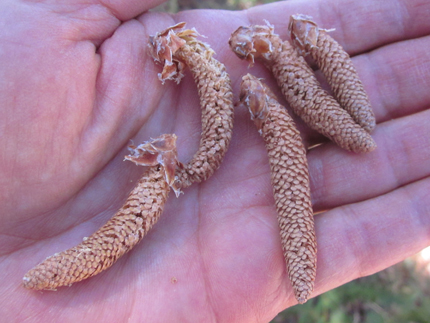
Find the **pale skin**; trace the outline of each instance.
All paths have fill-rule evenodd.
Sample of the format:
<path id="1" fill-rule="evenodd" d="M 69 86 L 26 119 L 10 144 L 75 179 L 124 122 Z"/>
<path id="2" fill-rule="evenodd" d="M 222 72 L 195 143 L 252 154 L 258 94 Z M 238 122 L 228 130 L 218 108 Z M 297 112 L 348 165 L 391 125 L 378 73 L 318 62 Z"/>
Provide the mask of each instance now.
<path id="1" fill-rule="evenodd" d="M 321 142 L 325 143 L 308 153 L 312 198 L 315 212 L 321 212 L 315 218 L 318 247 L 318 270 L 313 297 L 358 277 L 372 274 L 412 255 L 430 244 L 430 110 L 430 24 L 427 13 L 430 9 L 429 1 L 355 1 L 349 2 L 287 1 L 234 13 L 211 11 L 184 12 L 174 16 L 158 13 L 143 13 L 161 1 L 84 1 L 71 1 L 66 6 L 51 2 L 1 2 L 0 7 L 0 173 L 0 315 L 5 321 L 54 322 L 188 321 L 193 322 L 267 322 L 280 311 L 296 303 L 285 269 L 270 182 L 270 171 L 263 142 L 244 107 L 237 107 L 233 139 L 221 168 L 207 181 L 189 188 L 177 199 L 171 194 L 160 220 L 140 244 L 107 271 L 89 280 L 51 292 L 37 292 L 23 289 L 21 280 L 26 271 L 50 255 L 75 245 L 107 221 L 121 205 L 144 169 L 123 160 L 130 137 L 136 144 L 164 133 L 177 133 L 179 160 L 186 162 L 195 153 L 199 140 L 200 109 L 195 85 L 190 75 L 186 75 L 179 86 L 171 82 L 162 86 L 156 76 L 161 70 L 146 53 L 147 37 L 182 20 L 204 35 L 230 73 L 237 96 L 242 75 L 248 72 L 247 65 L 230 51 L 227 42 L 231 32 L 241 25 L 260 24 L 264 18 L 269 20 L 283 39 L 287 39 L 288 15 L 299 12 L 313 16 L 322 28 L 336 28 L 332 35 L 351 55 L 371 101 L 378 123 L 372 135 L 379 147 L 372 153 L 358 155 L 344 151 L 308 129 L 295 117 L 306 146 Z M 276 86 L 265 68 L 257 64 L 251 72 Z"/>

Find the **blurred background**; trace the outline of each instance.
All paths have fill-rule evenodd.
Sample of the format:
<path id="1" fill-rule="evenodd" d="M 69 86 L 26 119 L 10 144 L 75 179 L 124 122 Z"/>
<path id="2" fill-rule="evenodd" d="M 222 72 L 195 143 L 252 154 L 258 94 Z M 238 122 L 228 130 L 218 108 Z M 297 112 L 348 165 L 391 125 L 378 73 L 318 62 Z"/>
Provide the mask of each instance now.
<path id="1" fill-rule="evenodd" d="M 430 246 L 416 255 L 402 262 L 374 275 L 358 279 L 310 300 L 305 305 L 298 305 L 279 313 L 277 317 L 273 319 L 272 323 L 361 323 L 430 323 Z M 175 12 L 192 9 L 210 9 L 241 10 L 275 1 L 271 0 L 170 0 L 154 9 L 158 11 Z"/>
<path id="2" fill-rule="evenodd" d="M 236 10 L 241 10 L 249 8 L 254 6 L 272 2 L 276 2 L 272 0 L 198 0 L 170 0 L 159 6 L 158 6 L 156 10 L 170 12 L 176 12 L 184 10 L 193 9 L 213 9 Z"/>

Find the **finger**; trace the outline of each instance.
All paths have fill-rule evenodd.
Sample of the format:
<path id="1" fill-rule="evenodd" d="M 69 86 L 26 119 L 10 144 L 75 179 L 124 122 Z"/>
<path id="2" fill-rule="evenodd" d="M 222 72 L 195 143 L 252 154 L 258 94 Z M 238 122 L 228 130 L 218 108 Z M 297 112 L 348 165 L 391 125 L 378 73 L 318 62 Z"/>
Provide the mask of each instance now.
<path id="1" fill-rule="evenodd" d="M 90 41 L 97 45 L 101 44 L 103 40 L 110 36 L 120 24 L 123 21 L 129 20 L 166 1 L 167 0 L 150 0 L 146 1 L 134 0 L 93 0 L 88 3 L 78 0 L 66 3 L 50 3 L 49 6 L 41 6 L 37 4 L 30 7 L 29 5 L 20 9 L 20 16 L 16 19 L 23 20 L 43 20 L 44 23 L 37 24 L 38 29 L 48 26 L 46 34 L 54 33 L 56 37 L 61 36 L 62 40 L 85 41 Z M 55 28 L 52 28 L 51 19 L 55 19 Z M 10 5 L 16 7 L 15 2 Z"/>
<path id="2" fill-rule="evenodd" d="M 109 9 L 112 14 L 117 18 L 123 21 L 125 21 L 133 18 L 144 12 L 149 10 L 166 1 L 167 0 L 148 0 L 144 1 L 138 0 L 100 0 L 96 1 L 100 3 L 104 6 Z"/>
<path id="3" fill-rule="evenodd" d="M 376 150 L 368 154 L 357 154 L 345 152 L 331 143 L 315 148 L 308 153 L 308 160 L 311 183 L 311 195 L 315 213 L 343 205 L 362 201 L 385 194 L 400 187 L 421 179 L 430 176 L 430 149 L 430 129 L 427 125 L 430 121 L 430 111 L 425 111 L 417 114 L 387 122 L 377 127 L 374 137 L 378 145 Z M 273 200 L 267 154 L 262 141 L 252 123 L 247 124 L 244 120 L 236 128 L 230 149 L 223 164 L 214 176 L 211 186 L 211 195 L 222 191 L 225 198 L 225 205 L 244 208 L 273 205 Z M 241 117 L 245 119 L 245 112 L 240 112 Z"/>
<path id="4" fill-rule="evenodd" d="M 382 47 L 367 54 L 354 57 L 354 62 L 361 77 L 365 87 L 369 95 L 378 123 L 395 118 L 418 112 L 429 107 L 430 103 L 430 93 L 428 90 L 430 87 L 430 36 L 419 38 L 418 39 L 408 40 Z"/>
<path id="5" fill-rule="evenodd" d="M 331 34 L 351 55 L 362 52 L 390 43 L 423 36 L 430 32 L 430 23 L 428 19 L 428 13 L 430 9 L 430 3 L 425 0 L 410 0 L 387 1 L 382 0 L 348 1 L 329 0 L 329 1 L 307 0 L 305 1 L 284 1 L 250 9 L 248 17 L 253 24 L 261 24 L 263 18 L 268 20 L 277 27 L 275 31 L 280 34 L 283 39 L 287 38 L 288 17 L 292 14 L 299 13 L 311 15 L 321 28 L 336 28 Z"/>
<path id="6" fill-rule="evenodd" d="M 87 147 L 84 151 L 94 151 L 93 146 L 103 147 L 104 156 L 108 161 L 130 138 L 138 142 L 165 133 L 176 133 L 178 137 L 178 147 L 180 159 L 185 161 L 193 155 L 198 144 L 201 130 L 201 116 L 199 100 L 193 78 L 187 75 L 179 85 L 169 81 L 162 85 L 158 76 L 162 69 L 147 52 L 148 37 L 176 23 L 171 16 L 161 13 L 148 13 L 138 18 L 139 23 L 134 20 L 129 21 L 121 25 L 110 38 L 101 45 L 99 53 L 103 63 L 100 70 L 97 81 L 97 97 L 96 104 L 98 108 L 93 111 L 92 121 L 88 124 L 89 132 L 88 140 L 84 141 Z M 115 129 L 110 136 L 106 135 L 105 129 Z"/>
<path id="7" fill-rule="evenodd" d="M 82 142 L 86 145 L 83 151 L 92 151 L 91 147 L 103 147 L 106 154 L 104 158 L 108 160 L 133 137 L 143 124 L 147 124 L 145 133 L 138 140 L 142 139 L 146 140 L 152 136 L 156 136 L 169 131 L 168 120 L 159 120 L 166 111 L 159 106 L 160 99 L 166 94 L 164 89 L 172 87 L 162 87 L 157 77 L 158 67 L 149 56 L 147 50 L 147 43 L 148 35 L 144 27 L 138 21 L 132 20 L 121 25 L 110 38 L 103 43 L 99 50 L 102 63 L 98 76 L 96 85 L 97 91 L 96 104 L 98 108 L 93 110 L 91 121 L 88 125 L 89 133 L 88 139 Z M 156 111 L 158 122 L 147 122 Z M 109 134 L 106 133 L 106 129 L 110 129 Z"/>
<path id="8" fill-rule="evenodd" d="M 416 114 L 384 123 L 378 126 L 374 134 L 378 147 L 374 152 L 364 155 L 353 154 L 344 152 L 331 145 L 311 150 L 308 155 L 309 167 L 311 179 L 311 191 L 315 211 L 320 211 L 342 205 L 361 201 L 384 194 L 409 183 L 430 176 L 430 149 L 430 129 L 428 125 L 430 121 L 430 109 Z"/>
<path id="9" fill-rule="evenodd" d="M 260 17 L 265 16 L 275 27 L 275 32 L 283 34 L 283 39 L 289 38 L 284 31 L 286 22 L 285 17 L 298 8 L 303 10 L 297 12 L 310 13 L 322 28 L 335 24 L 336 31 L 330 34 L 351 52 L 351 47 L 363 44 L 363 49 L 355 49 L 355 52 L 365 51 L 379 46 L 383 47 L 365 54 L 354 57 L 353 61 L 368 93 L 372 103 L 378 122 L 420 111 L 428 106 L 430 102 L 430 94 L 427 90 L 430 84 L 430 37 L 424 37 L 417 39 L 411 39 L 430 34 L 430 23 L 425 14 L 416 11 L 430 9 L 430 3 L 417 1 L 401 1 L 396 5 L 383 1 L 374 1 L 370 4 L 366 2 L 352 2 L 347 5 L 337 6 L 337 10 L 327 11 L 325 6 L 310 5 L 313 1 L 294 3 L 295 9 L 291 8 L 293 3 L 289 2 L 278 3 L 262 8 L 257 7 L 250 10 L 249 16 L 252 23 L 263 23 Z M 281 20 L 278 15 L 269 15 L 269 12 L 285 12 Z M 331 1 L 327 7 L 334 6 Z M 393 15 L 397 10 L 399 15 Z M 355 12 L 352 17 L 349 12 Z M 365 32 L 367 37 L 362 37 Z M 394 42 L 388 46 L 382 46 Z M 372 32 L 367 33 L 366 29 Z M 265 12 L 263 16 L 261 10 Z"/>
<path id="10" fill-rule="evenodd" d="M 357 278 L 372 274 L 388 267 L 412 255 L 430 245 L 430 201 L 427 196 L 430 189 L 430 179 L 427 179 L 408 185 L 385 195 L 368 201 L 336 209 L 316 217 L 316 223 L 319 248 L 318 260 L 319 264 L 315 293 L 319 294 Z"/>
<path id="11" fill-rule="evenodd" d="M 375 130 L 375 137 L 378 147 L 374 152 L 363 155 L 345 152 L 331 143 L 311 150 L 308 154 L 309 171 L 311 180 L 311 195 L 315 213 L 347 204 L 355 203 L 376 197 L 423 178 L 430 176 L 430 164 L 426 161 L 430 160 L 430 130 L 427 125 L 430 121 L 430 110 L 382 124 Z M 231 206 L 235 205 L 243 208 L 272 205 L 274 203 L 270 183 L 270 170 L 268 164 L 267 155 L 263 144 L 252 124 L 245 126 L 244 122 L 238 127 L 246 129 L 236 129 L 230 150 L 222 166 L 215 175 L 211 184 L 212 194 L 221 191 L 226 201 L 231 201 Z"/>

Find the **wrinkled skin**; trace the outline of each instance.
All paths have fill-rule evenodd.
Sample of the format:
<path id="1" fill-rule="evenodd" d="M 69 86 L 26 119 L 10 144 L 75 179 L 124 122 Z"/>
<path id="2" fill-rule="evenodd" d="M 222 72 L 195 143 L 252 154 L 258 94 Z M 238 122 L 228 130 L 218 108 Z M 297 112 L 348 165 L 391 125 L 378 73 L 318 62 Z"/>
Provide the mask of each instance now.
<path id="1" fill-rule="evenodd" d="M 161 1 L 116 0 L 62 1 L 9 1 L 0 3 L 0 173 L 0 315 L 5 322 L 51 322 L 159 322 L 187 321 L 194 322 L 266 322 L 295 301 L 286 273 L 280 244 L 265 147 L 245 108 L 238 106 L 233 140 L 222 167 L 206 182 L 190 187 L 177 199 L 171 194 L 159 223 L 137 247 L 107 271 L 87 281 L 52 292 L 35 292 L 24 289 L 20 282 L 25 272 L 48 256 L 78 243 L 105 222 L 121 205 L 143 169 L 123 160 L 130 137 L 136 144 L 162 133 L 177 133 L 180 160 L 186 162 L 198 147 L 200 111 L 195 85 L 188 73 L 179 86 L 173 83 L 161 85 L 157 77 L 161 66 L 155 66 L 145 50 L 148 36 L 182 20 L 205 36 L 230 71 L 236 96 L 242 75 L 248 72 L 246 62 L 240 62 L 228 48 L 227 39 L 238 26 L 270 20 L 284 40 L 287 36 L 288 15 L 299 12 L 312 15 L 322 28 L 337 28 L 332 34 L 351 55 L 372 103 L 378 123 L 373 135 L 379 147 L 375 152 L 361 155 L 345 152 L 310 130 L 297 121 L 306 145 L 324 143 L 308 153 L 314 207 L 318 242 L 318 270 L 314 296 L 353 279 L 379 271 L 430 245 L 430 147 L 430 23 L 426 14 L 430 7 L 429 1 L 350 1 L 338 4 L 313 0 L 279 2 L 243 12 L 192 11 L 173 15 L 144 12 Z M 257 64 L 251 72 L 265 78 L 272 87 L 276 84 L 264 68 Z"/>

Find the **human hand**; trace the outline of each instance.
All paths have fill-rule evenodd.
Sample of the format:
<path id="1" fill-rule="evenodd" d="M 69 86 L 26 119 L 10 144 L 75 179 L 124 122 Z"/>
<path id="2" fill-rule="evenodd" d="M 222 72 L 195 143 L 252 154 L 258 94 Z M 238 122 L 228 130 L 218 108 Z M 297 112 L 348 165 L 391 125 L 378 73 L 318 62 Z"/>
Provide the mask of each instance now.
<path id="1" fill-rule="evenodd" d="M 54 292 L 26 291 L 20 284 L 26 271 L 50 255 L 75 245 L 102 225 L 121 205 L 144 169 L 123 161 L 130 137 L 137 143 L 163 133 L 177 133 L 180 160 L 186 163 L 196 150 L 200 135 L 200 111 L 195 84 L 188 73 L 179 85 L 168 83 L 162 86 L 156 77 L 161 68 L 155 65 L 146 50 L 147 37 L 181 20 L 198 30 L 217 53 L 216 58 L 227 65 L 237 95 L 241 77 L 248 72 L 264 78 L 275 89 L 275 83 L 267 71 L 258 64 L 250 70 L 228 48 L 228 37 L 239 25 L 260 24 L 267 18 L 283 39 L 287 39 L 288 16 L 297 12 L 312 15 L 322 28 L 337 28 L 332 34 L 351 55 L 374 107 L 378 124 L 373 134 L 378 147 L 373 153 L 359 155 L 345 152 L 310 130 L 296 119 L 306 145 L 325 143 L 308 152 L 314 210 L 318 242 L 318 270 L 314 296 L 356 278 L 384 269 L 429 245 L 430 133 L 428 125 L 430 118 L 429 70 L 430 26 L 426 14 L 430 6 L 424 1 L 404 1 L 396 7 L 390 2 L 346 2 L 290 1 L 257 7 L 245 12 L 191 11 L 177 14 L 147 13 L 132 19 L 160 1 L 111 1 L 87 5 L 74 1 L 67 4 L 7 2 L 1 4 L 0 68 L 1 132 L 0 239 L 2 283 L 0 288 L 1 317 L 8 321 L 166 321 L 265 322 L 295 301 L 285 270 L 270 182 L 270 172 L 263 142 L 244 108 L 237 107 L 233 140 L 221 168 L 206 182 L 190 187 L 177 200 L 172 193 L 161 219 L 139 245 L 107 271 L 91 279 Z"/>

